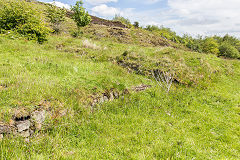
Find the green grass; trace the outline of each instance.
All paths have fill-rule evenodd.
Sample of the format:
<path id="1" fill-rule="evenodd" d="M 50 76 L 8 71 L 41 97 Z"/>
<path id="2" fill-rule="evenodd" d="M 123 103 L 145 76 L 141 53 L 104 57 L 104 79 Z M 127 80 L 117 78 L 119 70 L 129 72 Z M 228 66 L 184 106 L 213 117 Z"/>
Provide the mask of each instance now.
<path id="1" fill-rule="evenodd" d="M 0 159 L 240 159 L 240 128 L 239 124 L 240 116 L 240 60 L 225 60 L 212 55 L 184 51 L 171 48 L 155 47 L 144 47 L 132 44 L 122 44 L 104 39 L 100 41 L 94 41 L 101 49 L 83 48 L 83 39 L 75 39 L 65 35 L 49 37 L 49 42 L 42 45 L 23 40 L 16 40 L 0 37 L 0 85 L 7 87 L 0 89 L 0 112 L 2 121 L 8 121 L 15 109 L 22 107 L 32 109 L 43 100 L 49 100 L 54 109 L 68 108 L 69 113 L 65 117 L 50 119 L 46 122 L 45 129 L 31 138 L 29 144 L 20 138 L 8 138 L 0 142 Z M 130 51 L 126 61 L 139 64 L 147 68 L 153 67 L 157 61 L 163 69 L 174 69 L 179 72 L 178 77 L 185 82 L 195 81 L 194 85 L 187 86 L 175 83 L 168 94 L 157 86 L 143 92 L 133 93 L 117 100 L 99 105 L 93 110 L 87 105 L 89 95 L 103 92 L 108 89 L 113 88 L 120 90 L 143 84 L 157 85 L 154 80 L 146 76 L 135 74 L 117 65 L 116 58 L 121 57 L 124 51 Z"/>

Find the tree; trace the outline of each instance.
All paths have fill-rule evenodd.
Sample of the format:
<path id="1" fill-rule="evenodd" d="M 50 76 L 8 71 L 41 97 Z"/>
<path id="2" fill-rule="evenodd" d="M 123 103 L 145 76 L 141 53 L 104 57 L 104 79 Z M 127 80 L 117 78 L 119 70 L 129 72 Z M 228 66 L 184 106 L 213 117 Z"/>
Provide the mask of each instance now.
<path id="1" fill-rule="evenodd" d="M 63 9 L 59 8 L 54 5 L 51 5 L 50 7 L 49 5 L 46 11 L 46 16 L 48 19 L 48 20 L 51 24 L 54 31 L 58 33 L 60 30 L 60 24 L 65 21 L 65 16 L 66 12 L 65 9 Z"/>
<path id="2" fill-rule="evenodd" d="M 135 28 L 139 28 L 139 22 L 135 21 L 133 25 Z"/>
<path id="3" fill-rule="evenodd" d="M 218 50 L 219 45 L 215 39 L 207 37 L 203 42 L 203 52 L 215 54 L 218 54 L 219 52 L 219 48 Z"/>
<path id="4" fill-rule="evenodd" d="M 218 55 L 221 56 L 232 58 L 240 58 L 240 54 L 236 48 L 229 43 L 227 42 L 223 42 L 220 46 L 219 48 L 220 52 Z"/>
<path id="5" fill-rule="evenodd" d="M 76 23 L 78 28 L 83 27 L 87 25 L 91 22 L 91 17 L 88 13 L 83 6 L 83 4 L 82 0 L 78 1 L 77 1 L 75 5 L 71 7 L 71 9 L 73 12 L 73 17 L 72 17 L 73 19 Z"/>

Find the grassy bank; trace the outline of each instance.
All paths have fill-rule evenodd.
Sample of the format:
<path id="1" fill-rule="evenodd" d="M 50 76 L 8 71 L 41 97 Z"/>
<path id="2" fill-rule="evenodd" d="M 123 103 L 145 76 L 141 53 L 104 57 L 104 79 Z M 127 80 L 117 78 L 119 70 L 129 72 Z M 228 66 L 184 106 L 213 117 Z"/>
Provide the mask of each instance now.
<path id="1" fill-rule="evenodd" d="M 240 139 L 239 115 L 240 111 L 240 60 L 222 59 L 212 55 L 190 52 L 167 47 L 144 47 L 132 44 L 123 44 L 106 40 L 96 41 L 86 40 L 85 38 L 75 39 L 65 35 L 52 36 L 47 43 L 40 45 L 33 42 L 22 40 L 14 40 L 2 37 L 0 39 L 0 52 L 1 56 L 0 63 L 0 98 L 1 120 L 8 122 L 15 110 L 23 107 L 31 110 L 43 100 L 47 100 L 54 110 L 68 109 L 66 116 L 48 119 L 42 131 L 36 134 L 27 142 L 20 138 L 10 138 L 0 141 L 0 159 L 240 159 L 240 149 L 239 145 Z M 161 68 L 173 69 L 180 74 L 175 74 L 182 83 L 172 85 L 171 91 L 167 94 L 149 75 L 143 75 L 119 66 L 116 61 L 126 50 L 129 55 L 123 60 L 140 65 L 144 68 L 156 67 L 155 63 L 159 62 Z M 154 86 L 144 92 L 132 93 L 117 100 L 100 104 L 93 109 L 88 105 L 90 95 L 103 92 L 108 89 L 114 88 L 118 90 L 128 89 L 142 84 L 146 84 Z"/>

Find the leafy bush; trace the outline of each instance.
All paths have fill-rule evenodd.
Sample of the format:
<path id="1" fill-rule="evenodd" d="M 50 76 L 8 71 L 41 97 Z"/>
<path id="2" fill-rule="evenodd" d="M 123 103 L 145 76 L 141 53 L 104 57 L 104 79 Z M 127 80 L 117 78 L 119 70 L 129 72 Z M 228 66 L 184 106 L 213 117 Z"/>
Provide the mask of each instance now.
<path id="1" fill-rule="evenodd" d="M 238 38 L 231 36 L 227 34 L 223 37 L 215 36 L 214 35 L 214 39 L 216 39 L 217 40 L 219 44 L 225 43 L 225 42 L 233 46 L 240 52 L 240 40 Z"/>
<path id="2" fill-rule="evenodd" d="M 135 21 L 137 22 L 134 22 L 133 26 L 136 28 L 139 28 L 139 22 Z"/>
<path id="3" fill-rule="evenodd" d="M 145 29 L 152 32 L 153 31 L 159 31 L 160 29 L 158 26 L 154 25 L 147 25 Z"/>
<path id="4" fill-rule="evenodd" d="M 149 31 L 158 33 L 161 37 L 172 41 L 175 42 L 180 43 L 181 37 L 176 35 L 175 31 L 174 33 L 170 28 L 162 27 L 164 26 L 159 27 L 155 25 L 147 25 L 145 29 Z"/>
<path id="5" fill-rule="evenodd" d="M 219 48 L 218 50 L 219 45 L 215 39 L 211 37 L 212 38 L 207 37 L 207 38 L 203 40 L 203 52 L 215 54 L 218 54 L 219 52 Z"/>
<path id="6" fill-rule="evenodd" d="M 1 2 L 0 3 L 0 28 L 2 33 L 5 29 L 5 31 L 9 31 L 12 30 L 18 34 L 19 34 L 25 37 L 30 40 L 35 40 L 39 42 L 40 43 L 44 43 L 42 42 L 46 41 L 46 37 L 49 33 L 50 31 L 41 20 L 40 15 L 38 12 L 33 9 L 32 8 L 29 3 L 24 1 L 5 0 Z"/>
<path id="7" fill-rule="evenodd" d="M 84 6 L 83 8 L 83 4 L 82 0 L 81 1 L 77 1 L 74 7 L 73 5 L 71 9 L 73 12 L 73 17 L 72 17 L 73 19 L 76 23 L 78 27 L 78 28 L 83 27 L 87 25 L 91 22 L 91 17 L 88 13 L 87 11 L 86 13 Z"/>
<path id="8" fill-rule="evenodd" d="M 71 36 L 73 36 L 75 38 L 81 37 L 83 35 L 83 31 L 82 31 L 79 29 L 75 30 L 73 30 L 70 32 Z"/>
<path id="9" fill-rule="evenodd" d="M 114 21 L 118 21 L 124 24 L 129 28 L 133 27 L 132 26 L 132 25 L 129 19 L 123 17 L 119 15 L 115 15 L 115 17 L 113 19 Z"/>
<path id="10" fill-rule="evenodd" d="M 221 56 L 232 58 L 240 58 L 240 54 L 238 50 L 233 46 L 230 44 L 226 42 L 225 42 L 221 44 L 219 48 L 220 51 L 218 55 Z"/>
<path id="11" fill-rule="evenodd" d="M 60 24 L 65 21 L 65 16 L 66 12 L 65 9 L 63 9 L 59 8 L 54 5 L 50 5 L 49 7 L 48 5 L 46 12 L 46 16 L 48 19 L 48 20 L 52 25 L 54 32 L 58 33 L 59 31 L 60 33 Z"/>

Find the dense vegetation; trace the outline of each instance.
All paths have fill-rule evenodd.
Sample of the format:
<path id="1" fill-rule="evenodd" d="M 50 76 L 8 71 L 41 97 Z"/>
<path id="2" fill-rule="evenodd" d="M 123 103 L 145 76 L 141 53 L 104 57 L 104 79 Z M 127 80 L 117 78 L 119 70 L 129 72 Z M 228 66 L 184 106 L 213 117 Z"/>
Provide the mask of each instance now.
<path id="1" fill-rule="evenodd" d="M 19 5 L 29 6 L 32 10 L 37 8 L 44 13 L 39 17 L 39 25 L 41 18 L 53 18 L 50 25 L 45 24 L 44 27 L 53 27 L 54 23 L 60 26 L 59 34 L 49 33 L 48 41 L 40 44 L 25 37 L 11 37 L 10 32 L 18 32 L 19 21 L 14 21 L 17 27 L 4 28 L 5 20 L 0 18 L 1 27 L 0 42 L 0 122 L 9 123 L 16 110 L 23 108 L 32 110 L 41 105 L 46 108 L 52 113 L 46 120 L 42 130 L 37 132 L 26 142 L 24 138 L 4 134 L 4 139 L 0 141 L 0 159 L 114 159 L 240 159 L 240 128 L 239 124 L 240 116 L 240 61 L 236 59 L 239 54 L 239 40 L 231 36 L 217 37 L 195 38 L 186 35 L 182 37 L 178 36 L 169 29 L 163 27 L 149 26 L 143 29 L 137 23 L 130 29 L 93 25 L 82 27 L 80 36 L 71 36 L 72 31 L 79 31 L 75 21 L 66 16 L 56 20 L 54 19 L 63 13 L 55 7 L 49 12 L 49 6 L 37 3 L 28 3 L 21 1 L 5 0 L 9 3 L 0 4 L 1 14 L 6 16 L 4 9 L 11 4 L 15 7 Z M 89 104 L 93 96 L 99 95 L 113 89 L 120 92 L 127 90 L 130 93 L 108 102 L 98 103 L 95 107 Z M 156 70 L 174 73 L 174 80 L 169 92 L 165 91 L 154 78 L 151 73 Z M 141 92 L 136 92 L 131 88 L 145 84 L 153 87 Z M 233 59 L 226 59 L 218 56 L 230 57 Z M 39 14 L 29 15 L 26 13 L 31 18 Z M 25 13 L 25 8 L 22 9 L 20 13 Z"/>
<path id="2" fill-rule="evenodd" d="M 42 19 L 40 14 L 28 3 L 24 1 L 6 0 L 4 0 L 0 2 L 0 17 L 1 15 L 0 22 L 0 32 L 4 33 L 9 31 L 14 32 L 10 35 L 15 37 L 15 34 L 19 34 L 24 36 L 25 37 L 29 40 L 35 40 L 39 42 L 40 43 L 44 43 L 42 42 L 46 41 L 46 37 L 49 33 L 51 29 L 47 28 Z"/>
<path id="3" fill-rule="evenodd" d="M 171 31 L 171 29 L 163 27 L 159 27 L 154 25 L 149 25 L 144 29 L 157 33 L 162 37 L 177 43 L 180 43 L 184 45 L 194 51 L 200 52 L 211 53 L 220 56 L 232 58 L 236 58 L 240 59 L 240 49 L 239 51 L 240 45 L 240 40 L 232 36 L 228 35 L 228 34 L 223 37 L 215 36 L 202 38 L 204 37 L 200 36 L 198 38 L 194 38 L 191 36 L 187 35 L 181 36 L 183 37 L 178 36 L 175 32 Z"/>

